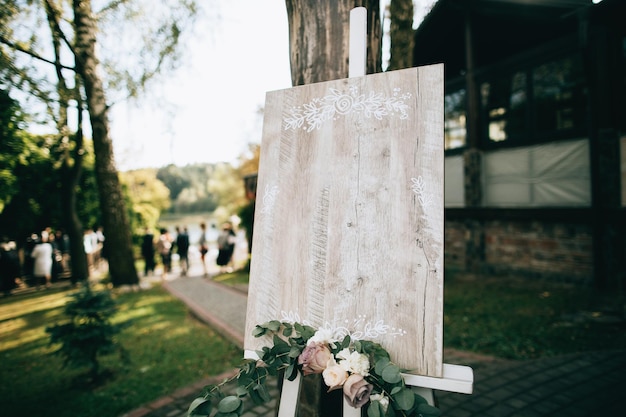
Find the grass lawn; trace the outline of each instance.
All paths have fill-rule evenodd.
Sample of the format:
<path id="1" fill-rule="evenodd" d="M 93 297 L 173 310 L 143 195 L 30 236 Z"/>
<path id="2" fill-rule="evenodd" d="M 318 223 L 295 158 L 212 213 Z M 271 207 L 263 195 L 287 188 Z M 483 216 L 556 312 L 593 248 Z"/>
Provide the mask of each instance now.
<path id="1" fill-rule="evenodd" d="M 611 349 L 626 349 L 626 321 L 624 315 L 624 297 L 614 293 L 600 293 L 590 289 L 566 284 L 552 283 L 530 279 L 470 277 L 446 273 L 444 301 L 444 347 L 496 356 L 509 359 L 530 359 L 576 352 Z"/>
<path id="2" fill-rule="evenodd" d="M 77 382 L 80 371 L 62 368 L 62 359 L 52 353 L 55 348 L 49 345 L 45 327 L 64 320 L 63 307 L 71 290 L 54 290 L 14 296 L 0 299 L 0 381 L 1 416 L 48 415 L 58 417 L 116 417 L 137 407 L 205 377 L 219 374 L 238 365 L 242 357 L 242 351 L 190 316 L 185 306 L 159 286 L 145 291 L 115 295 L 119 310 L 114 321 L 130 325 L 118 335 L 118 342 L 128 351 L 131 363 L 125 365 L 118 356 L 103 356 L 102 365 L 113 372 L 113 377 L 100 386 L 88 386 Z"/>
<path id="3" fill-rule="evenodd" d="M 63 320 L 63 307 L 71 290 L 52 290 L 0 299 L 0 410 L 1 416 L 51 415 L 57 417 L 115 417 L 205 377 L 219 374 L 238 365 L 242 356 L 241 351 L 189 315 L 185 306 L 158 286 L 146 291 L 115 295 L 120 308 L 115 321 L 131 323 L 117 338 L 129 352 L 132 363 L 125 365 L 115 356 L 105 357 L 101 363 L 114 372 L 114 377 L 101 386 L 91 387 L 75 383 L 78 372 L 74 370 L 61 370 L 61 358 L 51 354 L 54 348 L 49 345 L 45 327 Z M 623 316 L 624 298 L 614 294 L 600 294 L 586 288 L 529 280 L 470 277 L 447 272 L 444 301 L 444 347 L 511 359 L 527 359 L 589 350 L 626 349 L 626 323 Z M 245 287 L 249 277 L 245 270 L 219 276 L 215 280 L 227 285 Z"/>

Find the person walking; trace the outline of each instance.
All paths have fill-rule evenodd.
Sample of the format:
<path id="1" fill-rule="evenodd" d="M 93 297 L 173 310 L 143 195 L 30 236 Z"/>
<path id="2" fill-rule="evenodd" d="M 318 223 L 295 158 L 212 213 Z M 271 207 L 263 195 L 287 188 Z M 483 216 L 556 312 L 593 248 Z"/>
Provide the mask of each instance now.
<path id="1" fill-rule="evenodd" d="M 203 269 L 204 277 L 208 277 L 208 272 L 206 263 L 205 259 L 208 252 L 208 243 L 207 236 L 206 225 L 203 221 L 200 225 L 201 231 L 200 237 L 198 242 L 199 246 L 200 257 Z"/>
<path id="2" fill-rule="evenodd" d="M 222 225 L 222 229 L 217 239 L 218 247 L 218 255 L 216 261 L 217 265 L 220 266 L 221 272 L 232 272 L 232 261 L 236 240 L 236 235 L 233 230 L 231 222 L 227 222 Z"/>
<path id="3" fill-rule="evenodd" d="M 171 271 L 171 264 L 172 244 L 173 240 L 171 236 L 166 228 L 160 228 L 160 235 L 156 245 L 156 249 L 161 258 L 162 263 L 163 267 L 163 272 L 162 277 L 163 279 L 167 278 L 167 274 Z"/>
<path id="4" fill-rule="evenodd" d="M 3 237 L 0 246 L 0 285 L 5 296 L 11 295 L 12 290 L 17 287 L 17 283 L 20 278 L 21 272 L 21 266 L 18 252 L 16 242 Z"/>
<path id="5" fill-rule="evenodd" d="M 147 226 L 142 237 L 141 251 L 142 257 L 144 260 L 144 276 L 152 275 L 154 273 L 155 265 L 155 248 L 154 235 Z"/>
<path id="6" fill-rule="evenodd" d="M 46 239 L 44 240 L 40 235 L 30 255 L 34 260 L 34 267 L 33 274 L 37 291 L 39 288 L 40 282 L 44 281 L 46 289 L 49 289 L 51 284 L 51 279 L 53 260 L 53 247 Z"/>
<path id="7" fill-rule="evenodd" d="M 181 275 L 186 277 L 189 267 L 188 257 L 189 243 L 189 237 L 187 228 L 185 227 L 181 230 L 177 225 L 176 230 L 177 235 L 176 238 L 176 243 L 177 253 L 179 256 L 179 264 L 181 268 Z"/>

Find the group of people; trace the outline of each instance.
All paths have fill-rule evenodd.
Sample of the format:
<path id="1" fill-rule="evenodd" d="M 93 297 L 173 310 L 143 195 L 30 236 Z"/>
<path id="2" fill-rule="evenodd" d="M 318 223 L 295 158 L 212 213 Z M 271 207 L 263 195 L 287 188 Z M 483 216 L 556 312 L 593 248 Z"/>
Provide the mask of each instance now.
<path id="1" fill-rule="evenodd" d="M 141 244 L 141 253 L 144 260 L 144 275 L 148 276 L 154 273 L 157 263 L 157 255 L 161 262 L 164 278 L 172 271 L 172 255 L 177 254 L 182 276 L 187 276 L 189 269 L 189 259 L 190 239 L 187 227 L 176 226 L 174 236 L 165 228 L 160 228 L 158 238 L 146 227 Z M 232 271 L 233 254 L 236 242 L 236 236 L 231 222 L 227 222 L 222 225 L 222 229 L 217 238 L 218 252 L 216 263 L 220 268 L 221 272 Z M 200 235 L 197 244 L 204 275 L 208 277 L 207 258 L 210 240 L 207 234 L 207 225 L 203 221 L 200 225 Z"/>
<path id="2" fill-rule="evenodd" d="M 4 295 L 10 295 L 13 290 L 21 285 L 50 288 L 52 283 L 64 275 L 71 277 L 69 237 L 60 229 L 54 230 L 50 227 L 46 227 L 40 232 L 31 234 L 21 245 L 6 237 L 0 238 L 0 287 Z M 96 227 L 85 230 L 83 242 L 88 261 L 90 265 L 105 258 L 104 249 L 104 235 L 101 227 Z"/>
<path id="3" fill-rule="evenodd" d="M 176 226 L 176 233 L 174 238 L 166 228 L 161 228 L 157 239 L 155 240 L 154 234 L 146 227 L 141 246 L 142 257 L 144 260 L 144 275 L 147 276 L 154 273 L 156 266 L 156 260 L 155 255 L 159 254 L 163 268 L 163 278 L 171 271 L 172 265 L 172 255 L 177 252 L 182 275 L 186 275 L 189 268 L 188 253 L 190 244 L 188 232 L 186 226 L 182 229 Z"/>
<path id="4" fill-rule="evenodd" d="M 64 270 L 64 256 L 67 252 L 67 238 L 60 229 L 53 233 L 51 228 L 46 228 L 39 233 L 35 233 L 28 237 L 23 246 L 21 255 L 16 242 L 4 237 L 0 243 L 0 282 L 4 295 L 10 295 L 12 290 L 21 285 L 32 284 L 38 289 L 43 285 L 46 288 L 50 288 L 52 281 L 58 277 Z"/>

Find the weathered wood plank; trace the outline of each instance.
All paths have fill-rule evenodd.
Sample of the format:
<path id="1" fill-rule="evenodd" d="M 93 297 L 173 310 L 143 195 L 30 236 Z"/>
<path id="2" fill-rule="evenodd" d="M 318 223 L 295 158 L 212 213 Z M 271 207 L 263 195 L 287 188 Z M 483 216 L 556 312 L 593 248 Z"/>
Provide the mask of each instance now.
<path id="1" fill-rule="evenodd" d="M 442 375 L 443 277 L 443 65 L 423 67 L 302 86 L 267 93 L 258 183 L 257 203 L 248 304 L 245 349 L 256 350 L 263 342 L 250 336 L 255 324 L 274 319 L 290 318 L 317 326 L 344 327 L 355 336 L 381 342 L 399 365 L 418 374 L 438 377 Z"/>

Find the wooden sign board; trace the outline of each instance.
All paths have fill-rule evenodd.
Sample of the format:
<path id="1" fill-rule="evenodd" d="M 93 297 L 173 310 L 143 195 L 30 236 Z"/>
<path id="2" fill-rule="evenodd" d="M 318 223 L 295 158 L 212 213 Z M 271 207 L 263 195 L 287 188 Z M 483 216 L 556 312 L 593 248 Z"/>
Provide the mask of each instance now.
<path id="1" fill-rule="evenodd" d="M 251 336 L 255 325 L 271 320 L 296 321 L 381 343 L 399 366 L 417 374 L 442 377 L 443 280 L 443 64 L 434 65 L 308 85 L 267 93 L 259 172 L 244 348 L 249 352 L 259 349 L 268 342 Z"/>

